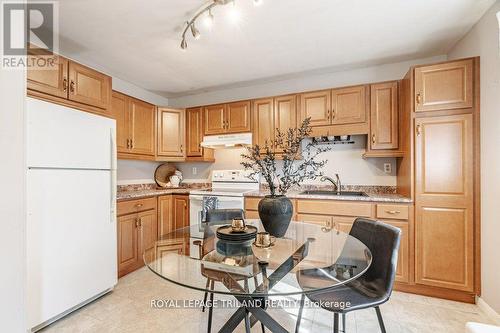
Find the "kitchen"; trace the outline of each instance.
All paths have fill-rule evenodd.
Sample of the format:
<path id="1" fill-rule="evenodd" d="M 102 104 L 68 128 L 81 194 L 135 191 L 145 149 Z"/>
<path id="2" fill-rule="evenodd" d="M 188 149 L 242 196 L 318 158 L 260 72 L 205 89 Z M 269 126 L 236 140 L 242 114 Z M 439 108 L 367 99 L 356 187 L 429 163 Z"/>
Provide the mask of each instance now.
<path id="1" fill-rule="evenodd" d="M 24 284 L 19 286 L 23 319 L 16 319 L 10 331 L 78 331 L 149 330 L 208 331 L 231 331 L 229 318 L 235 309 L 223 307 L 153 309 L 149 302 L 158 299 L 218 299 L 229 295 L 222 280 L 205 273 L 193 276 L 209 245 L 204 225 L 209 210 L 240 210 L 247 221 L 262 221 L 265 231 L 275 236 L 266 226 L 261 203 L 271 191 L 264 174 L 256 177 L 242 163 L 249 147 L 270 145 L 269 152 L 278 174 L 286 168 L 288 151 L 272 140 L 309 120 L 309 132 L 302 141 L 297 166 L 307 162 L 310 144 L 324 150 L 317 159 L 326 161 L 320 176 L 300 181 L 286 193 L 292 221 L 287 236 L 275 244 L 318 231 L 317 241 L 311 245 L 311 260 L 332 260 L 326 252 L 336 253 L 337 237 L 354 237 L 357 219 L 378 221 L 399 233 L 391 298 L 375 312 L 366 310 L 334 313 L 316 308 L 273 307 L 261 312 L 251 308 L 236 330 L 294 331 L 335 331 L 343 314 L 342 330 L 364 332 L 391 330 L 485 332 L 499 324 L 496 279 L 500 270 L 495 261 L 495 195 L 498 116 L 494 112 L 499 101 L 493 88 L 498 80 L 498 1 L 448 3 L 435 7 L 429 0 L 413 15 L 396 6 L 399 14 L 413 20 L 431 9 L 437 11 L 443 20 L 420 28 L 415 37 L 429 39 L 441 29 L 453 31 L 441 45 L 430 43 L 425 52 L 404 56 L 405 42 L 378 46 L 383 51 L 397 46 L 391 57 L 384 59 L 374 50 L 366 60 L 346 65 L 329 60 L 319 67 L 306 61 L 283 70 L 276 60 L 260 69 L 249 62 L 227 64 L 234 71 L 205 79 L 224 67 L 198 65 L 207 50 L 218 53 L 216 39 L 233 35 L 234 23 L 227 22 L 210 30 L 196 19 L 217 20 L 227 11 L 231 17 L 245 13 L 243 31 L 254 31 L 258 21 L 286 7 L 291 16 L 305 10 L 312 19 L 319 9 L 332 14 L 336 6 L 326 2 L 294 9 L 279 1 L 208 2 L 207 7 L 194 0 L 181 5 L 184 15 L 163 4 L 172 19 L 189 20 L 183 31 L 171 32 L 170 56 L 198 68 L 199 73 L 180 66 L 175 74 L 186 73 L 192 81 L 154 72 L 156 62 L 132 69 L 133 51 L 114 64 L 113 51 L 71 23 L 86 12 L 95 26 L 104 23 L 102 17 L 94 17 L 88 4 L 59 1 L 60 38 L 59 54 L 29 47 L 28 58 L 52 57 L 57 65 L 55 69 L 29 68 L 23 80 L 22 131 L 25 135 L 21 178 L 26 226 L 21 239 L 26 270 L 21 268 Z M 291 281 L 291 270 L 269 293 L 280 299 L 309 296 Z M 132 18 L 151 12 L 128 1 L 122 14 Z M 266 269 L 260 268 L 259 278 L 244 280 L 245 288 L 258 290 L 258 279 L 266 279 Z M 124 36 L 126 28 L 109 30 L 114 39 Z M 189 318 L 169 326 L 177 313 Z M 352 14 L 360 8 L 343 4 L 341 8 Z M 280 50 L 292 52 L 297 45 L 291 42 Z M 15 73 L 3 76 L 1 81 L 14 80 Z M 85 43 L 85 52 L 70 39 Z M 452 26 L 453 19 L 462 21 L 461 27 Z M 373 22 L 381 34 L 388 30 Z M 269 274 L 278 270 L 270 261 Z M 333 237 L 323 243 L 324 233 Z M 372 6 L 369 12 L 383 14 Z M 330 34 L 316 32 L 321 39 Z M 112 9 L 105 4 L 103 14 Z M 347 46 L 355 40 L 343 40 Z"/>

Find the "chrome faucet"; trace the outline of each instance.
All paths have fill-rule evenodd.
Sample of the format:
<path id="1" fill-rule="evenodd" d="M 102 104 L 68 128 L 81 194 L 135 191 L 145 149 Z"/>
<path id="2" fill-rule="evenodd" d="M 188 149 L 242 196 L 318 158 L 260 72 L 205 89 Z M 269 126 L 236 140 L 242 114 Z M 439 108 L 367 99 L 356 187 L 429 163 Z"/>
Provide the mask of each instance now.
<path id="1" fill-rule="evenodd" d="M 342 194 L 341 193 L 341 182 L 338 174 L 335 174 L 335 176 L 336 180 L 334 180 L 330 177 L 326 176 L 322 176 L 320 179 L 322 182 L 327 181 L 331 182 L 334 186 L 335 188 L 334 192 L 338 195 Z"/>

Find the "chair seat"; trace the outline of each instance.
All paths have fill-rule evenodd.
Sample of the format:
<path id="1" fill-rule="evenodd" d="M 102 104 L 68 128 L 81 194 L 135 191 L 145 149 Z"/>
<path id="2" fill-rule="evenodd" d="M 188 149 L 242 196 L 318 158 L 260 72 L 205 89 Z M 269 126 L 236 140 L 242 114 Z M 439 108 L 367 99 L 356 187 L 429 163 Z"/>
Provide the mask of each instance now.
<path id="1" fill-rule="evenodd" d="M 351 283 L 348 285 L 342 286 L 322 293 L 306 294 L 307 297 L 313 302 L 318 303 L 319 306 L 326 310 L 334 312 L 345 313 L 351 311 L 377 306 L 386 302 L 389 298 L 385 295 L 381 296 L 378 290 L 374 290 L 365 286 L 358 285 L 355 283 Z"/>

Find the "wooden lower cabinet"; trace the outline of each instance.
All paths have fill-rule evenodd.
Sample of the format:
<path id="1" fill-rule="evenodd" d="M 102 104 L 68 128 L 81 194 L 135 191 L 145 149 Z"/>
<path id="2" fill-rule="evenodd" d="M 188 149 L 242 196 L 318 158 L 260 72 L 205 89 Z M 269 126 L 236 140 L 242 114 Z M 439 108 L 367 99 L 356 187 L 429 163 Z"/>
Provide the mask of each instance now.
<path id="1" fill-rule="evenodd" d="M 124 201 L 118 203 L 117 236 L 118 276 L 121 277 L 143 266 L 144 265 L 143 256 L 144 252 L 153 247 L 157 239 L 157 224 L 156 199 L 148 199 Z"/>
<path id="2" fill-rule="evenodd" d="M 137 218 L 136 214 L 134 214 L 118 217 L 117 231 L 118 235 L 117 241 L 118 245 L 118 276 L 120 277 L 140 267 L 139 254 L 139 239 L 137 229 Z"/>

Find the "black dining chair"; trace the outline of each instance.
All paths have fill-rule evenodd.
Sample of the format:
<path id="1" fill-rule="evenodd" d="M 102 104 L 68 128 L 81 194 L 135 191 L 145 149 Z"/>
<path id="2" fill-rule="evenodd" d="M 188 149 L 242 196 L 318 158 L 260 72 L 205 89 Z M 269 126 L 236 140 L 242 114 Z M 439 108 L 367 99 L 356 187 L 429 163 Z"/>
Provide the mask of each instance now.
<path id="1" fill-rule="evenodd" d="M 379 325 L 382 332 L 386 332 L 379 306 L 389 300 L 391 295 L 395 278 L 401 234 L 401 230 L 388 224 L 363 218 L 356 218 L 349 234 L 364 243 L 372 253 L 372 263 L 366 272 L 359 278 L 342 286 L 334 288 L 326 292 L 303 295 L 301 301 L 295 332 L 298 333 L 305 299 L 306 295 L 313 303 L 320 304 L 323 309 L 334 312 L 334 333 L 339 332 L 339 314 L 342 314 L 342 329 L 345 333 L 345 317 L 347 312 L 373 307 L 375 309 Z M 343 307 L 346 302 L 350 303 L 350 307 Z M 299 286 L 301 283 L 299 274 L 297 274 Z M 333 307 L 325 307 L 324 304 L 330 305 Z"/>

